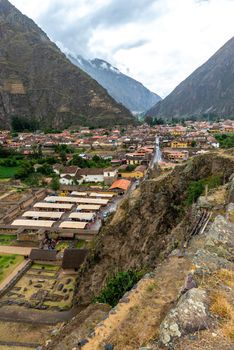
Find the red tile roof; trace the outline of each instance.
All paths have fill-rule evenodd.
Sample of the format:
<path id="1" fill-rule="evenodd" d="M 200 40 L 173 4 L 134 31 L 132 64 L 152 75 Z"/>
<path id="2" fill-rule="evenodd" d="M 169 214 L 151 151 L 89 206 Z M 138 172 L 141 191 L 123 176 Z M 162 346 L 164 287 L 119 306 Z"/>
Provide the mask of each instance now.
<path id="1" fill-rule="evenodd" d="M 118 189 L 127 190 L 131 184 L 131 181 L 123 179 L 119 179 L 121 180 L 116 180 L 112 185 L 110 188 L 110 190 L 113 189 Z"/>

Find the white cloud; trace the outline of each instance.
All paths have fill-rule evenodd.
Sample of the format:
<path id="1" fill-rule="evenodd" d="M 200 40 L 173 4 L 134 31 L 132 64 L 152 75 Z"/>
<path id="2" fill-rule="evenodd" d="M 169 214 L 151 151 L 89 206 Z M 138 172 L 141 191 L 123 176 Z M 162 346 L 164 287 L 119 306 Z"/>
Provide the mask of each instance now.
<path id="1" fill-rule="evenodd" d="M 142 82 L 148 87 L 163 96 L 167 95 L 174 87 L 206 60 L 229 39 L 233 36 L 234 30 L 233 14 L 234 10 L 234 0 L 134 0 L 40 0 L 11 0 L 22 12 L 35 20 L 47 33 L 55 41 L 61 42 L 63 46 L 72 51 L 83 54 L 87 57 L 97 57 L 105 59 L 121 70 Z"/>

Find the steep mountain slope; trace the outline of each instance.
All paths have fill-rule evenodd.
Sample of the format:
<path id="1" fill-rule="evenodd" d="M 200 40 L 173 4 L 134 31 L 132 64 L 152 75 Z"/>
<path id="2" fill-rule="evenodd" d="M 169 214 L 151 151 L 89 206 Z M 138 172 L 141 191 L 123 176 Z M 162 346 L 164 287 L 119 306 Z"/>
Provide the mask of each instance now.
<path id="1" fill-rule="evenodd" d="M 34 22 L 22 14 L 6 0 L 0 0 L 0 38 L 1 42 L 0 53 L 0 119 L 2 127 L 10 127 L 12 116 L 25 117 L 39 122 L 40 126 L 55 127 L 62 127 L 74 124 L 80 124 L 97 126 L 115 124 L 117 119 L 120 124 L 133 123 L 134 119 L 126 108 L 116 103 L 100 85 L 81 70 L 72 64 L 58 48 Z"/>
<path id="2" fill-rule="evenodd" d="M 69 324 L 43 349 L 52 350 L 80 349 L 89 350 L 113 349 L 120 350 L 134 350 L 144 348 L 152 350 L 177 349 L 216 349 L 219 342 L 221 350 L 233 350 L 232 335 L 234 314 L 229 313 L 226 319 L 225 308 L 227 304 L 215 306 L 217 311 L 223 312 L 224 317 L 214 317 L 215 309 L 210 302 L 216 291 L 232 305 L 234 296 L 233 273 L 233 265 L 234 189 L 234 152 L 230 153 L 224 152 L 202 155 L 176 167 L 172 172 L 151 178 L 143 182 L 139 187 L 124 198 L 118 210 L 102 229 L 95 240 L 93 249 L 79 274 L 77 291 L 78 305 L 86 307 L 100 292 L 108 278 L 118 272 L 130 269 L 145 269 L 152 272 L 146 274 L 143 279 L 121 298 L 118 305 L 111 310 L 108 315 L 103 315 L 102 321 L 89 323 L 90 327 L 87 330 L 87 321 L 82 325 L 80 314 Z M 201 197 L 191 208 L 184 205 L 188 189 L 193 181 L 206 178 L 218 174 L 226 184 L 209 191 L 207 196 Z M 187 278 L 192 274 L 198 288 L 190 287 Z M 224 335 L 228 331 L 224 327 L 228 326 L 230 335 Z M 86 309 L 92 317 L 92 310 Z M 79 347 L 79 341 L 84 345 Z M 77 322 L 75 328 L 73 322 Z M 166 327 L 167 321 L 170 326 Z"/>
<path id="3" fill-rule="evenodd" d="M 224 117 L 234 116 L 234 102 L 233 98 L 234 92 L 234 38 L 232 38 L 203 65 L 193 73 L 184 81 L 167 97 L 147 112 L 147 115 L 165 117 L 185 117 L 193 115 L 199 115 L 209 113 L 214 113 Z"/>
<path id="4" fill-rule="evenodd" d="M 207 155 L 197 157 L 182 165 L 177 167 L 168 175 L 159 177 L 144 181 L 140 187 L 129 195 L 122 203 L 111 222 L 102 228 L 97 238 L 95 249 L 82 274 L 79 279 L 79 291 L 78 295 L 80 302 L 86 303 L 93 299 L 94 295 L 97 295 L 108 277 L 118 271 L 124 271 L 129 269 L 155 267 L 158 261 L 162 259 L 178 242 L 183 242 L 194 223 L 190 222 L 191 216 L 189 208 L 185 206 L 188 188 L 192 181 L 196 181 L 214 175 L 218 175 L 222 178 L 228 179 L 234 171 L 234 157 L 230 156 L 215 154 L 205 154 Z"/>
<path id="5" fill-rule="evenodd" d="M 76 57 L 72 55 L 68 55 L 68 58 L 76 65 L 86 72 L 108 91 L 111 96 L 117 101 L 122 104 L 126 107 L 133 112 L 142 112 L 146 111 L 162 99 L 156 94 L 152 92 L 145 87 L 139 82 L 122 73 L 116 68 L 107 62 L 100 59 L 96 59 L 89 61 L 80 56 Z"/>

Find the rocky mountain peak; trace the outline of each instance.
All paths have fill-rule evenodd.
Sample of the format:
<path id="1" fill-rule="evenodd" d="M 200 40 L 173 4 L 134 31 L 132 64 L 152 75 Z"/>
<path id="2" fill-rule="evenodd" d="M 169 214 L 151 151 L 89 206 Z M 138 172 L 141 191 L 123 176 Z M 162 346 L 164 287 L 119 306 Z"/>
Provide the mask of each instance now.
<path id="1" fill-rule="evenodd" d="M 184 117 L 199 116 L 205 114 L 212 113 L 222 117 L 230 117 L 234 116 L 234 106 L 233 102 L 234 88 L 234 82 L 233 78 L 234 70 L 234 38 L 232 38 L 222 47 L 204 64 L 196 70 L 186 79 L 176 87 L 174 91 L 162 101 L 161 101 L 146 113 L 149 115 L 169 118 L 176 117 Z"/>

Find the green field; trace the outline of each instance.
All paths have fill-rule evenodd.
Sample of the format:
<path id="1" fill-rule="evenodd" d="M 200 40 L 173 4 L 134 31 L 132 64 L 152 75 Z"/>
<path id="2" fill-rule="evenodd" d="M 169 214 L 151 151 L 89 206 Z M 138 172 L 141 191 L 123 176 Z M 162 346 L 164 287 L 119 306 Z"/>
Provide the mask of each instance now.
<path id="1" fill-rule="evenodd" d="M 8 246 L 13 244 L 14 240 L 15 242 L 17 238 L 17 235 L 0 235 L 0 245 L 4 245 Z"/>
<path id="2" fill-rule="evenodd" d="M 24 259 L 24 257 L 17 255 L 9 255 L 1 254 L 0 257 L 0 282 L 2 282 L 9 274 L 13 272 L 17 265 L 19 265 Z"/>
<path id="3" fill-rule="evenodd" d="M 40 264 L 34 263 L 32 266 L 33 269 L 35 269 L 49 271 L 57 271 L 59 270 L 59 266 L 54 265 Z"/>
<path id="4" fill-rule="evenodd" d="M 11 178 L 13 178 L 17 171 L 19 167 L 10 167 L 0 166 L 0 179 Z"/>

